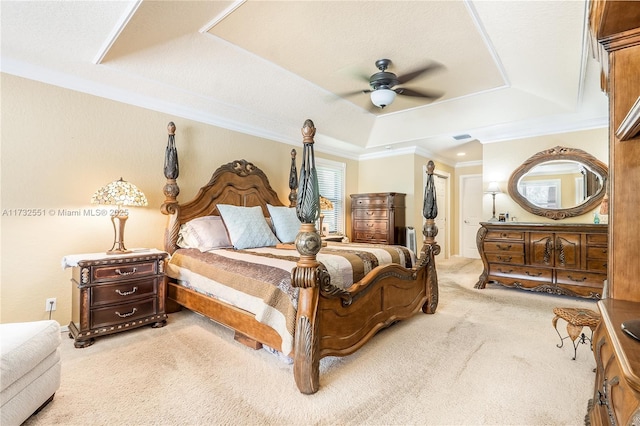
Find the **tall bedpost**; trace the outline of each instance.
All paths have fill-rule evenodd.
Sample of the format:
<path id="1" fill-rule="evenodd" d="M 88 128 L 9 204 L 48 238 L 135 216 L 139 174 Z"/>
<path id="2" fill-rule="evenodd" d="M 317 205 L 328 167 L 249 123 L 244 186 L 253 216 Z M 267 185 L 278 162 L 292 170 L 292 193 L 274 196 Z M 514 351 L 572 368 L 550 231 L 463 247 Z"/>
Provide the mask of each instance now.
<path id="1" fill-rule="evenodd" d="M 435 219 L 438 213 L 437 204 L 436 191 L 433 174 L 435 167 L 434 162 L 430 160 L 427 165 L 427 184 L 425 188 L 423 203 L 423 215 L 426 221 L 423 230 L 424 240 L 419 263 L 421 266 L 426 264 L 428 274 L 430 292 L 429 298 L 421 310 L 426 313 L 435 313 L 438 303 L 438 295 L 437 274 L 435 264 L 435 256 L 440 253 L 440 247 L 435 240 L 438 233 L 438 229 L 435 223 Z"/>
<path id="2" fill-rule="evenodd" d="M 308 394 L 315 393 L 319 388 L 318 324 L 316 322 L 316 313 L 319 297 L 319 282 L 322 274 L 316 256 L 321 247 L 321 238 L 315 227 L 315 222 L 319 216 L 319 193 L 313 146 L 314 142 L 315 128 L 313 122 L 309 119 L 304 122 L 302 130 L 303 140 L 303 153 L 296 207 L 297 216 L 301 222 L 301 227 L 295 242 L 300 258 L 293 270 L 291 278 L 293 286 L 299 288 L 299 295 L 294 342 L 294 378 L 301 393 Z"/>
<path id="3" fill-rule="evenodd" d="M 165 200 L 161 207 L 161 212 L 166 215 L 169 215 L 169 222 L 165 236 L 165 250 L 171 253 L 176 249 L 175 243 L 179 229 L 179 225 L 177 218 L 179 207 L 177 197 L 180 191 L 179 187 L 176 181 L 179 175 L 178 155 L 175 143 L 175 135 L 176 127 L 173 122 L 169 122 L 167 126 L 168 134 L 168 143 L 165 151 L 164 170 L 164 174 L 167 181 L 163 189 Z"/>
<path id="4" fill-rule="evenodd" d="M 291 162 L 289 182 L 290 193 L 289 195 L 290 207 L 295 207 L 297 202 L 297 196 L 298 180 L 296 164 L 296 157 L 297 153 L 295 149 L 291 149 Z"/>

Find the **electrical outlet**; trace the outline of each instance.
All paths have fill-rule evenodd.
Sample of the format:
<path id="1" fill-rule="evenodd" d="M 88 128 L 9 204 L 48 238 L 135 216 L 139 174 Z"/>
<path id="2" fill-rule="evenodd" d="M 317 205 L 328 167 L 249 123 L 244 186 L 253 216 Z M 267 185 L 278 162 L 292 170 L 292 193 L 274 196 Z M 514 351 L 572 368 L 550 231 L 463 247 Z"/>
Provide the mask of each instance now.
<path id="1" fill-rule="evenodd" d="M 49 312 L 57 310 L 56 309 L 56 298 L 48 298 L 47 300 L 46 298 L 45 312 Z"/>

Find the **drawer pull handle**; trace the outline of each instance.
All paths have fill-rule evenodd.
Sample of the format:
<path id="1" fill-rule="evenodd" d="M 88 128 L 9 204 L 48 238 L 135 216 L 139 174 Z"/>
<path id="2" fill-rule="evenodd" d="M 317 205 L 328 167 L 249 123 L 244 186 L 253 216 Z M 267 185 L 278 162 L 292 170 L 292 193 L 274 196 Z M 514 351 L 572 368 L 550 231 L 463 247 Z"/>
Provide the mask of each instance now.
<path id="1" fill-rule="evenodd" d="M 122 314 L 116 311 L 115 313 L 121 318 L 125 318 L 131 316 L 137 312 L 137 308 L 134 307 L 132 311 L 128 313 Z"/>
<path id="2" fill-rule="evenodd" d="M 574 278 L 570 275 L 568 275 L 568 278 L 573 281 L 576 282 L 583 282 L 587 280 L 587 277 L 578 278 Z"/>
<path id="3" fill-rule="evenodd" d="M 509 274 L 514 271 L 512 270 L 514 269 L 510 269 L 507 271 L 503 270 L 502 268 L 498 268 L 498 271 L 502 273 Z"/>
<path id="4" fill-rule="evenodd" d="M 374 215 L 375 213 L 371 211 L 366 211 L 366 214 L 369 215 Z"/>
<path id="5" fill-rule="evenodd" d="M 505 262 L 511 262 L 512 258 L 511 256 L 504 257 L 502 256 L 497 256 L 498 260 Z"/>
<path id="6" fill-rule="evenodd" d="M 543 274 L 541 273 L 543 272 L 539 272 L 536 274 L 534 274 L 528 271 L 525 271 L 526 275 L 533 277 L 538 277 Z"/>
<path id="7" fill-rule="evenodd" d="M 115 272 L 119 275 L 124 276 L 131 275 L 136 273 L 137 269 L 138 268 L 134 267 L 129 271 L 124 271 L 124 272 L 119 269 L 116 269 Z"/>
<path id="8" fill-rule="evenodd" d="M 124 292 L 119 289 L 115 289 L 116 293 L 122 296 L 127 296 L 133 294 L 137 291 L 138 287 L 136 286 L 134 286 L 132 290 L 133 291 Z"/>
<path id="9" fill-rule="evenodd" d="M 509 250 L 512 246 L 510 243 L 509 245 L 505 247 L 500 245 L 501 244 L 498 244 L 496 245 L 499 250 L 503 250 L 505 251 Z"/>
<path id="10" fill-rule="evenodd" d="M 367 223 L 366 226 L 369 227 L 374 227 L 374 224 L 371 223 Z"/>

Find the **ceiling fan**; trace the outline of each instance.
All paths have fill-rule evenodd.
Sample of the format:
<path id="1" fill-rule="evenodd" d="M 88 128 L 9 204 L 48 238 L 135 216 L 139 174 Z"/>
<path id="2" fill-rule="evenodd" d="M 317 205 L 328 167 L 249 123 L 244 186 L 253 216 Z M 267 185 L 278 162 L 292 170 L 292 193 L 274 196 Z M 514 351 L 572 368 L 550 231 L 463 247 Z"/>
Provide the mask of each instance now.
<path id="1" fill-rule="evenodd" d="M 435 100 L 441 97 L 443 93 L 437 93 L 433 92 L 429 93 L 403 87 L 394 87 L 400 84 L 404 84 L 424 74 L 441 68 L 440 64 L 434 63 L 415 70 L 409 73 L 398 76 L 386 70 L 392 62 L 388 59 L 380 59 L 375 62 L 376 66 L 380 71 L 372 75 L 368 78 L 368 82 L 371 89 L 363 90 L 361 92 L 370 94 L 372 104 L 381 109 L 390 105 L 394 100 L 397 95 L 427 98 Z"/>

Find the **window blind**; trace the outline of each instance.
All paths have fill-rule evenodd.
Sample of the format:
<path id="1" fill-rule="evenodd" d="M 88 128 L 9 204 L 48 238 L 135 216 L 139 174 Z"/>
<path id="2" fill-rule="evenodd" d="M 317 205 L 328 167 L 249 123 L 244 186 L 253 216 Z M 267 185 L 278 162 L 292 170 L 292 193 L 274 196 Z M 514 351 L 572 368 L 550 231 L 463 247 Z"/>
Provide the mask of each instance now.
<path id="1" fill-rule="evenodd" d="M 330 233 L 339 233 L 344 234 L 344 230 L 345 204 L 344 200 L 345 184 L 345 176 L 346 164 L 338 162 L 316 158 L 316 167 L 320 195 L 330 200 L 333 204 L 334 209 L 321 211 L 324 215 L 323 224 L 326 225 Z"/>

